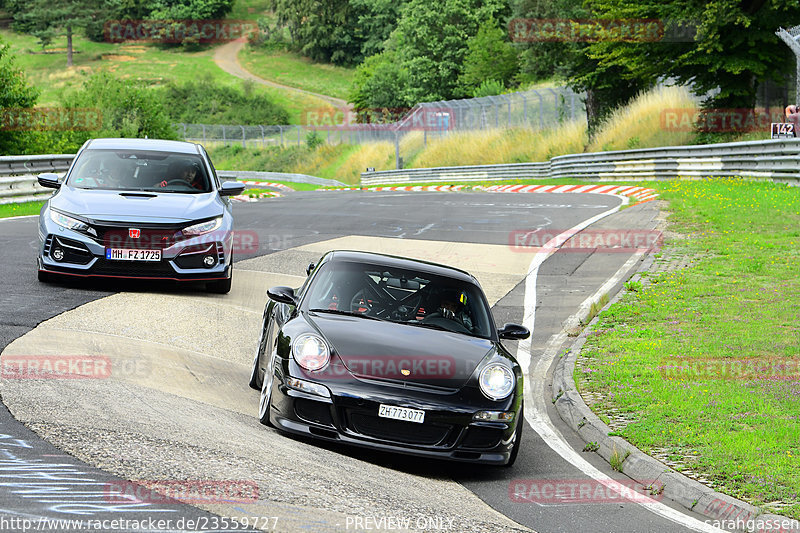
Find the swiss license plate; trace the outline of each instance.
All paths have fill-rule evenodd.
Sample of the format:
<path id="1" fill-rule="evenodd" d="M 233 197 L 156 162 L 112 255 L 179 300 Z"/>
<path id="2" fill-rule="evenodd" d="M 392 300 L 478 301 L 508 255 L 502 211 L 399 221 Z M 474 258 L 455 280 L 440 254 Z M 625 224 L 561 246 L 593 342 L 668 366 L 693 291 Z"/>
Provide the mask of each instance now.
<path id="1" fill-rule="evenodd" d="M 106 259 L 110 260 L 133 261 L 161 261 L 161 250 L 128 249 L 110 248 L 106 248 L 105 253 Z"/>
<path id="2" fill-rule="evenodd" d="M 398 420 L 419 423 L 424 423 L 425 412 L 422 410 L 418 410 L 382 404 L 380 404 L 378 414 L 379 417 L 388 418 Z"/>

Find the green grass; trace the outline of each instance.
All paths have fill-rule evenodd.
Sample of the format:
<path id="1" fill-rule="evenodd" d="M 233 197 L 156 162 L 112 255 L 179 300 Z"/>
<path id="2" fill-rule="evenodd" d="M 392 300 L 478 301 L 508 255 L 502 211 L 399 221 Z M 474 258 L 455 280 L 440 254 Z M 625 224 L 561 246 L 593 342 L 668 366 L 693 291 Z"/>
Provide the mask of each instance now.
<path id="1" fill-rule="evenodd" d="M 6 30 L 0 30 L 0 36 L 10 45 L 19 66 L 24 69 L 30 82 L 41 90 L 38 106 L 51 106 L 59 104 L 62 92 L 79 87 L 87 76 L 94 72 L 107 71 L 123 79 L 137 80 L 145 84 L 156 87 L 168 82 L 183 83 L 196 80 L 201 77 L 208 78 L 219 84 L 245 89 L 245 81 L 227 74 L 213 62 L 214 48 L 210 47 L 197 51 L 186 51 L 181 48 L 163 48 L 149 44 L 137 44 L 95 43 L 81 36 L 74 36 L 74 67 L 66 68 L 66 52 L 42 54 L 35 37 Z M 256 94 L 262 94 L 288 111 L 290 124 L 299 124 L 307 110 L 324 107 L 328 104 L 319 98 L 255 84 L 248 84 Z M 65 38 L 58 38 L 48 50 L 64 50 Z"/>
<path id="2" fill-rule="evenodd" d="M 235 0 L 232 11 L 226 18 L 234 20 L 252 20 L 256 21 L 259 17 L 263 16 L 269 9 L 270 0 Z"/>
<path id="3" fill-rule="evenodd" d="M 724 179 L 648 183 L 670 204 L 672 230 L 690 237 L 667 242 L 668 251 L 702 257 L 689 268 L 647 277 L 648 282 L 600 315 L 596 336 L 589 337 L 581 355 L 588 366 L 576 379 L 581 390 L 603 393 L 604 400 L 594 408 L 602 416 L 616 409 L 633 420 L 617 433 L 645 451 L 662 450 L 724 492 L 759 505 L 779 501 L 788 505 L 779 512 L 800 519 L 800 378 L 796 369 L 785 379 L 774 379 L 765 374 L 749 379 L 724 379 L 713 372 L 676 379 L 665 370 L 676 363 L 692 368 L 691 364 L 718 360 L 755 359 L 766 364 L 782 361 L 798 365 L 800 356 L 800 189 L 769 183 Z"/>
<path id="4" fill-rule="evenodd" d="M 0 204 L 0 218 L 5 218 L 17 216 L 32 215 L 38 215 L 44 203 L 43 201 L 35 201 L 33 202 L 11 204 Z"/>
<path id="5" fill-rule="evenodd" d="M 349 94 L 355 69 L 315 62 L 298 54 L 288 51 L 246 46 L 239 55 L 239 60 L 246 69 L 262 78 L 293 87 L 346 100 Z"/>

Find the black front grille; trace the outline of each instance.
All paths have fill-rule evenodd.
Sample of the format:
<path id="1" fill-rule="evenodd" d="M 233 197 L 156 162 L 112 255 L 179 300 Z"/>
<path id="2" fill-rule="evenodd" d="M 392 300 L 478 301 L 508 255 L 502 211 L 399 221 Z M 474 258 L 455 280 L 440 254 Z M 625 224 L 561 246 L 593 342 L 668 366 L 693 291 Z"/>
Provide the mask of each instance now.
<path id="1" fill-rule="evenodd" d="M 92 235 L 93 239 L 107 248 L 152 249 L 165 249 L 180 241 L 185 240 L 181 232 L 181 227 L 176 225 L 159 225 L 130 223 L 126 224 L 100 224 L 91 224 L 98 235 Z"/>
<path id="2" fill-rule="evenodd" d="M 425 423 L 420 424 L 411 422 L 398 421 L 360 413 L 350 413 L 348 418 L 353 431 L 360 434 L 379 439 L 410 444 L 431 445 L 436 445 L 445 440 L 451 430 L 451 426 Z"/>
<path id="3" fill-rule="evenodd" d="M 503 436 L 503 430 L 498 428 L 478 427 L 473 426 L 468 429 L 467 434 L 462 443 L 462 447 L 469 448 L 487 449 L 496 447 L 499 443 Z"/>
<path id="4" fill-rule="evenodd" d="M 119 276 L 156 277 L 175 277 L 175 270 L 165 261 L 152 262 L 120 261 L 115 261 L 99 258 L 91 270 L 92 274 L 102 275 Z"/>
<path id="5" fill-rule="evenodd" d="M 306 421 L 325 425 L 332 426 L 333 422 L 330 410 L 330 404 L 299 398 L 294 401 L 295 412 L 297 416 Z"/>

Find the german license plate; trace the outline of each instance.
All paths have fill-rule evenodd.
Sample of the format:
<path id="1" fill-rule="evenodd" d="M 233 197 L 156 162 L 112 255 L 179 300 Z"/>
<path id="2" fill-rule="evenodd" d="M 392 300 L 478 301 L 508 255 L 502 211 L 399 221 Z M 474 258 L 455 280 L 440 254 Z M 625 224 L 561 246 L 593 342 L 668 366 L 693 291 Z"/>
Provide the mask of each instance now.
<path id="1" fill-rule="evenodd" d="M 110 260 L 131 261 L 161 261 L 161 250 L 128 249 L 110 248 L 106 248 L 105 253 L 106 259 Z"/>
<path id="2" fill-rule="evenodd" d="M 380 404 L 378 414 L 379 417 L 388 418 L 398 420 L 419 423 L 424 423 L 425 412 L 422 410 L 418 410 L 382 404 Z"/>

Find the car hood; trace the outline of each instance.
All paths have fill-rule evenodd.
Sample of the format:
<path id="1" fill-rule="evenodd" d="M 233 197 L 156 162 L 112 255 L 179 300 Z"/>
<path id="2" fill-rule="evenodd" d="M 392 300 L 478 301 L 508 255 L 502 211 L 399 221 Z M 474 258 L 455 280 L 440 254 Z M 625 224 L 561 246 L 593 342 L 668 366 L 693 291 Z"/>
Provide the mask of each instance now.
<path id="1" fill-rule="evenodd" d="M 68 187 L 63 187 L 50 201 L 50 206 L 58 210 L 95 220 L 117 220 L 131 222 L 143 222 L 148 221 L 168 223 L 179 223 L 194 220 L 219 216 L 223 210 L 215 193 L 197 194 L 163 193 L 139 193 L 132 191 L 87 190 Z"/>
<path id="2" fill-rule="evenodd" d="M 357 377 L 403 382 L 426 386 L 456 389 L 464 385 L 481 362 L 495 347 L 491 340 L 416 326 L 338 315 L 328 315 L 309 313 L 306 318 L 321 332 L 348 370 Z M 409 375 L 404 375 L 403 370 L 407 370 Z"/>

